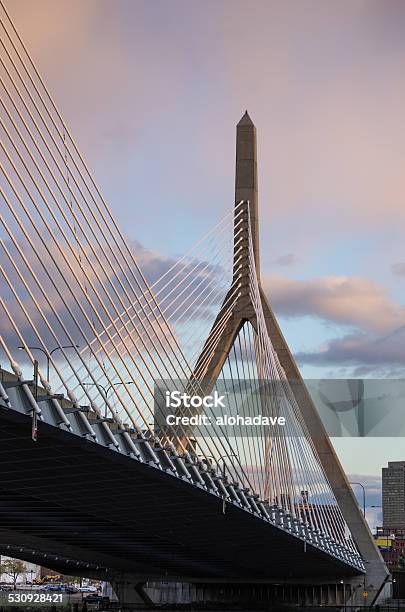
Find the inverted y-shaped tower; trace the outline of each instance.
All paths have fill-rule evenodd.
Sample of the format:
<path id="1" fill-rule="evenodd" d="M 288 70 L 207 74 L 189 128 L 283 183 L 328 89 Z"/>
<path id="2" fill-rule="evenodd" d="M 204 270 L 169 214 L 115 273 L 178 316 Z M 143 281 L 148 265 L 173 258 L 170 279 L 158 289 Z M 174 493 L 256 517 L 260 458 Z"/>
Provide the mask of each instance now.
<path id="1" fill-rule="evenodd" d="M 339 461 L 294 359 L 290 351 L 261 285 L 260 277 L 258 191 L 256 129 L 246 110 L 237 126 L 236 153 L 235 203 L 238 221 L 236 225 L 238 229 L 238 241 L 235 234 L 235 251 L 238 244 L 237 255 L 234 261 L 234 279 L 239 276 L 240 297 L 219 338 L 213 340 L 213 330 L 217 330 L 229 299 L 225 298 L 223 306 L 214 323 L 196 365 L 196 372 L 203 370 L 204 374 L 200 382 L 205 393 L 209 393 L 215 384 L 241 328 L 247 321 L 257 330 L 257 316 L 249 287 L 249 275 L 255 274 L 257 279 L 260 299 L 266 327 L 267 333 L 288 381 L 290 381 L 293 393 L 306 425 L 323 469 L 327 477 L 342 513 L 359 551 L 366 563 L 366 578 L 362 589 L 368 592 L 367 605 L 372 604 L 377 597 L 389 574 L 367 524 L 360 510 L 347 478 Z M 249 242 L 253 251 L 253 259 L 249 254 Z M 216 350 L 211 350 L 214 343 Z"/>

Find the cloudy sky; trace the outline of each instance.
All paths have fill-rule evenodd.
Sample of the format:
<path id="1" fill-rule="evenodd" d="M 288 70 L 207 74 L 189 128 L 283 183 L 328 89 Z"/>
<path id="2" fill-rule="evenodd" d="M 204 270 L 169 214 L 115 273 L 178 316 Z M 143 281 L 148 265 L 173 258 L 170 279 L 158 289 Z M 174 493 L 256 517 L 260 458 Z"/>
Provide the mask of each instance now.
<path id="1" fill-rule="evenodd" d="M 403 234 L 405 218 L 405 124 L 402 117 L 405 104 L 405 3 L 400 0 L 304 0 L 264 1 L 214 0 L 117 0 L 11 0 L 7 6 L 107 199 L 129 239 L 160 255 L 172 257 L 182 253 L 230 209 L 233 202 L 235 124 L 247 108 L 258 130 L 262 281 L 304 374 L 309 377 L 332 376 L 402 377 L 405 360 L 405 252 Z M 405 451 L 397 444 L 379 442 L 353 455 L 340 441 L 343 462 L 351 472 L 376 475 L 387 459 L 404 459 Z"/>

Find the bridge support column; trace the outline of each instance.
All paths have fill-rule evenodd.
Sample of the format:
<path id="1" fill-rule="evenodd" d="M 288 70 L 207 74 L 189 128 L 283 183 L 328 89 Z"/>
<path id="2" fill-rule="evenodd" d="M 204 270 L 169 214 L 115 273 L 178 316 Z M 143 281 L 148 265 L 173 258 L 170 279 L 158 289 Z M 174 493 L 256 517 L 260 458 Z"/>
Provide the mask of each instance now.
<path id="1" fill-rule="evenodd" d="M 152 608 L 154 604 L 147 594 L 144 589 L 145 582 L 140 582 L 138 578 L 130 574 L 124 574 L 119 576 L 111 582 L 112 587 L 118 598 L 122 611 L 129 612 L 145 609 Z"/>

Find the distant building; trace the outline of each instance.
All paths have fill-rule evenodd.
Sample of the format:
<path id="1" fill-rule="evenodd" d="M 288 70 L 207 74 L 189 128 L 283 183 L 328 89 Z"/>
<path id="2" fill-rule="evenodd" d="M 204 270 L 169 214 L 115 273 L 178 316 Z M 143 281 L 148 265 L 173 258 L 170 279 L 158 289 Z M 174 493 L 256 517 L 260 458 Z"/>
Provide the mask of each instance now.
<path id="1" fill-rule="evenodd" d="M 376 530 L 375 540 L 386 563 L 390 571 L 397 569 L 405 569 L 405 529 L 386 529 L 382 527 L 377 527 Z"/>
<path id="2" fill-rule="evenodd" d="M 382 527 L 376 527 L 375 541 L 392 576 L 393 596 L 394 599 L 405 599 L 405 529 L 385 529 Z"/>
<path id="3" fill-rule="evenodd" d="M 382 492 L 383 514 L 383 528 L 387 530 L 405 530 L 405 461 L 388 462 L 388 467 L 382 468 Z"/>

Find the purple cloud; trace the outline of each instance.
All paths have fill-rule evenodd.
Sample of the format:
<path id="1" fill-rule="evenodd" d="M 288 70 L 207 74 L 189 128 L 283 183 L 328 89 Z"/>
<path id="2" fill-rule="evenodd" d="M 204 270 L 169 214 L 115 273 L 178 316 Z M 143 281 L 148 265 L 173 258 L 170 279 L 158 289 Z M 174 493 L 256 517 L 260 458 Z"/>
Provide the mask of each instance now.
<path id="1" fill-rule="evenodd" d="M 391 268 L 393 273 L 398 276 L 403 277 L 405 277 L 405 262 L 399 262 L 392 264 Z"/>
<path id="2" fill-rule="evenodd" d="M 274 259 L 272 263 L 281 266 L 288 266 L 292 265 L 297 262 L 297 257 L 293 253 L 289 253 L 284 255 L 278 257 L 278 258 Z"/>
<path id="3" fill-rule="evenodd" d="M 325 346 L 314 352 L 298 352 L 295 356 L 300 364 L 321 366 L 336 365 L 352 367 L 357 366 L 362 367 L 356 374 L 364 374 L 382 368 L 400 366 L 405 366 L 405 328 L 404 326 L 389 334 L 375 337 L 363 333 L 350 335 L 330 341 Z"/>
<path id="4" fill-rule="evenodd" d="M 369 279 L 362 277 L 335 276 L 323 277 L 307 280 L 296 280 L 274 275 L 263 278 L 263 286 L 277 315 L 287 317 L 298 317 L 309 316 L 341 325 L 353 327 L 375 333 L 381 333 L 388 332 L 405 324 L 405 307 L 391 300 L 384 288 Z"/>

